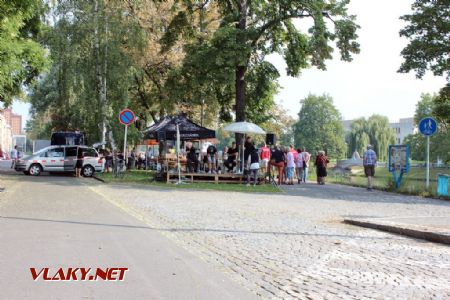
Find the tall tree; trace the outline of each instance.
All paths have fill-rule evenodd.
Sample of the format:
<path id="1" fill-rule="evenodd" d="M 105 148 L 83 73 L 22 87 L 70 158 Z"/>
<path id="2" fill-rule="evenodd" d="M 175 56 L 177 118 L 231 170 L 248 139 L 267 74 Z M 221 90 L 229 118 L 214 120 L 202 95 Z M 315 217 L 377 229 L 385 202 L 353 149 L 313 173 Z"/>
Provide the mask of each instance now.
<path id="1" fill-rule="evenodd" d="M 335 44 L 341 53 L 341 58 L 345 61 L 351 61 L 353 53 L 359 53 L 359 44 L 355 41 L 357 37 L 356 31 L 358 27 L 355 23 L 355 17 L 347 13 L 348 0 L 338 1 L 327 1 L 321 0 L 307 1 L 297 0 L 259 1 L 239 0 L 235 1 L 219 0 L 213 1 L 181 0 L 188 8 L 188 13 L 195 13 L 201 1 L 203 7 L 214 4 L 218 7 L 221 17 L 220 27 L 215 32 L 211 43 L 200 45 L 201 53 L 208 53 L 213 59 L 206 61 L 211 67 L 206 69 L 214 73 L 214 77 L 221 73 L 220 77 L 228 80 L 228 85 L 233 84 L 235 107 L 236 121 L 244 121 L 251 112 L 247 111 L 253 107 L 248 99 L 249 91 L 247 84 L 251 70 L 256 70 L 257 66 L 263 62 L 266 55 L 273 53 L 279 53 L 285 58 L 288 67 L 287 71 L 290 76 L 298 76 L 303 68 L 314 66 L 325 70 L 325 61 L 331 58 L 333 50 L 331 43 Z M 273 77 L 275 68 L 271 66 L 256 71 L 270 74 L 262 83 L 267 84 Z M 196 59 L 197 69 L 204 68 L 204 60 Z M 297 20 L 311 19 L 310 23 Z M 178 32 L 184 32 L 180 28 Z M 261 101 L 257 98 L 255 102 Z"/>
<path id="2" fill-rule="evenodd" d="M 401 17 L 401 19 L 409 23 L 405 28 L 400 31 L 400 36 L 410 39 L 410 43 L 405 47 L 401 53 L 405 60 L 402 64 L 399 71 L 404 72 L 415 71 L 418 78 L 422 78 L 427 70 L 431 70 L 435 76 L 440 76 L 444 75 L 450 80 L 450 46 L 449 42 L 450 34 L 450 6 L 448 0 L 415 0 L 412 6 L 413 13 Z"/>
<path id="3" fill-rule="evenodd" d="M 348 141 L 349 153 L 353 153 L 353 151 L 357 151 L 361 155 L 369 144 L 373 145 L 378 157 L 382 161 L 386 161 L 387 158 L 388 146 L 395 142 L 395 135 L 394 130 L 390 127 L 388 118 L 380 115 L 373 115 L 367 119 L 361 118 L 356 120 L 352 123 Z"/>
<path id="4" fill-rule="evenodd" d="M 345 153 L 345 135 L 341 115 L 334 105 L 331 97 L 326 95 L 320 96 L 310 95 L 301 101 L 302 108 L 299 113 L 299 118 L 294 127 L 295 144 L 304 148 L 311 152 L 321 150 L 325 150 L 330 157 L 337 158 L 342 158 Z"/>
<path id="5" fill-rule="evenodd" d="M 117 113 L 126 106 L 134 104 L 130 101 L 129 89 L 134 67 L 133 62 L 127 52 L 142 40 L 143 36 L 137 24 L 121 8 L 119 2 L 115 1 L 95 0 L 97 1 L 83 0 L 78 1 L 64 0 L 58 2 L 52 9 L 49 18 L 53 18 L 52 27 L 44 37 L 53 62 L 50 70 L 33 90 L 30 99 L 34 119 L 39 120 L 47 117 L 49 125 L 41 130 L 73 130 L 77 128 L 85 131 L 90 142 L 102 141 L 107 130 L 110 144 L 114 145 L 114 137 L 119 135 L 124 128 L 117 123 Z M 132 128 L 130 132 L 130 138 L 137 137 Z"/>
<path id="6" fill-rule="evenodd" d="M 45 8 L 41 0 L 13 0 L 9 1 L 0 1 L 0 55 L 1 59 L 0 68 L 0 102 L 4 102 L 5 107 L 10 105 L 14 97 L 20 95 L 24 86 L 30 87 L 41 72 L 45 70 L 47 66 L 47 61 L 43 47 L 38 42 L 38 37 L 44 26 L 41 21 Z"/>

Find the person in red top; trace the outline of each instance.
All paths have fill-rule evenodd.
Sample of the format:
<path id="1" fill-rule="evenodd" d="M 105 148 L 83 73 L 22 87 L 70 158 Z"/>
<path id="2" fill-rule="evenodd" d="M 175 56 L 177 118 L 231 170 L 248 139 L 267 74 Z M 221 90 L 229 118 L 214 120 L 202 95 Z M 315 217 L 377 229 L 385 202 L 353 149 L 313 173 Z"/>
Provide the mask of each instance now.
<path id="1" fill-rule="evenodd" d="M 271 157 L 271 151 L 269 147 L 268 148 L 266 143 L 264 143 L 263 146 L 260 151 L 260 159 L 261 159 L 260 163 L 263 174 L 267 175 L 266 174 L 268 173 L 269 162 Z"/>

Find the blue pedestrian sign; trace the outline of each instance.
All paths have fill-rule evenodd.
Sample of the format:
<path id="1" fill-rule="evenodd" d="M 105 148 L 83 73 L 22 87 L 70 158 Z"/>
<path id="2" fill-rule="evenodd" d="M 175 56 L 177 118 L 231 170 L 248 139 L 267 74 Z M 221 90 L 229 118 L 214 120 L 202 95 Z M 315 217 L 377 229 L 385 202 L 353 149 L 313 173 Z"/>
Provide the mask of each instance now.
<path id="1" fill-rule="evenodd" d="M 436 133 L 437 129 L 437 122 L 432 118 L 428 117 L 421 120 L 419 124 L 419 130 L 422 135 L 427 136 L 431 136 Z"/>

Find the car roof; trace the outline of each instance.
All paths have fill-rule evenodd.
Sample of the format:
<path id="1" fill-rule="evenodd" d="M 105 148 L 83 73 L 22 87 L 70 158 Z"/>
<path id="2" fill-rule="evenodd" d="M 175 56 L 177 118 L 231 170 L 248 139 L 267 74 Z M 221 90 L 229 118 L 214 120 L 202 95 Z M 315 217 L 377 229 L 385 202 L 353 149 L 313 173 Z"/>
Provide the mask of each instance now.
<path id="1" fill-rule="evenodd" d="M 56 148 L 60 148 L 75 147 L 85 148 L 92 149 L 96 149 L 94 148 L 89 146 L 83 145 L 53 145 L 40 149 L 43 150 L 48 150 Z"/>

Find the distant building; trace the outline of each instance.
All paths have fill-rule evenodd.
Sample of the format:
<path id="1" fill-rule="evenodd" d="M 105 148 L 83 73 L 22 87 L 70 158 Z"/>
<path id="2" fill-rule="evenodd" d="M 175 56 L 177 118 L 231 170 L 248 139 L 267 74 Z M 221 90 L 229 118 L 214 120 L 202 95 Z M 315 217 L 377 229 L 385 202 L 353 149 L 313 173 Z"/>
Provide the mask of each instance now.
<path id="1" fill-rule="evenodd" d="M 9 124 L 6 119 L 6 117 L 0 113 L 0 150 L 4 152 L 9 153 L 12 148 L 12 135 L 11 128 Z"/>
<path id="2" fill-rule="evenodd" d="M 1 114 L 5 117 L 7 122 L 11 127 L 11 131 L 13 135 L 22 135 L 22 116 L 18 114 L 13 113 L 11 108 L 6 108 L 1 111 Z"/>
<path id="3" fill-rule="evenodd" d="M 18 151 L 25 152 L 26 152 L 26 135 L 13 135 L 12 139 L 13 143 L 12 144 L 18 147 Z"/>
<path id="4" fill-rule="evenodd" d="M 413 134 L 418 132 L 418 130 L 414 123 L 414 118 L 402 118 L 398 121 L 400 122 L 390 123 L 391 128 L 393 128 L 396 134 L 396 143 L 398 144 L 402 144 L 404 140 L 408 135 Z"/>
<path id="5" fill-rule="evenodd" d="M 414 123 L 414 118 L 402 118 L 397 122 L 392 122 L 388 125 L 393 129 L 396 135 L 396 144 L 402 144 L 407 135 L 417 133 L 418 130 Z M 351 126 L 354 121 L 355 120 L 344 120 L 342 122 L 345 132 L 350 132 L 351 130 Z"/>
<path id="6" fill-rule="evenodd" d="M 13 113 L 11 108 L 8 108 L 0 110 L 0 146 L 3 151 L 9 153 L 14 146 L 16 141 L 20 142 L 22 144 L 23 140 L 22 129 L 22 116 L 18 114 Z"/>

